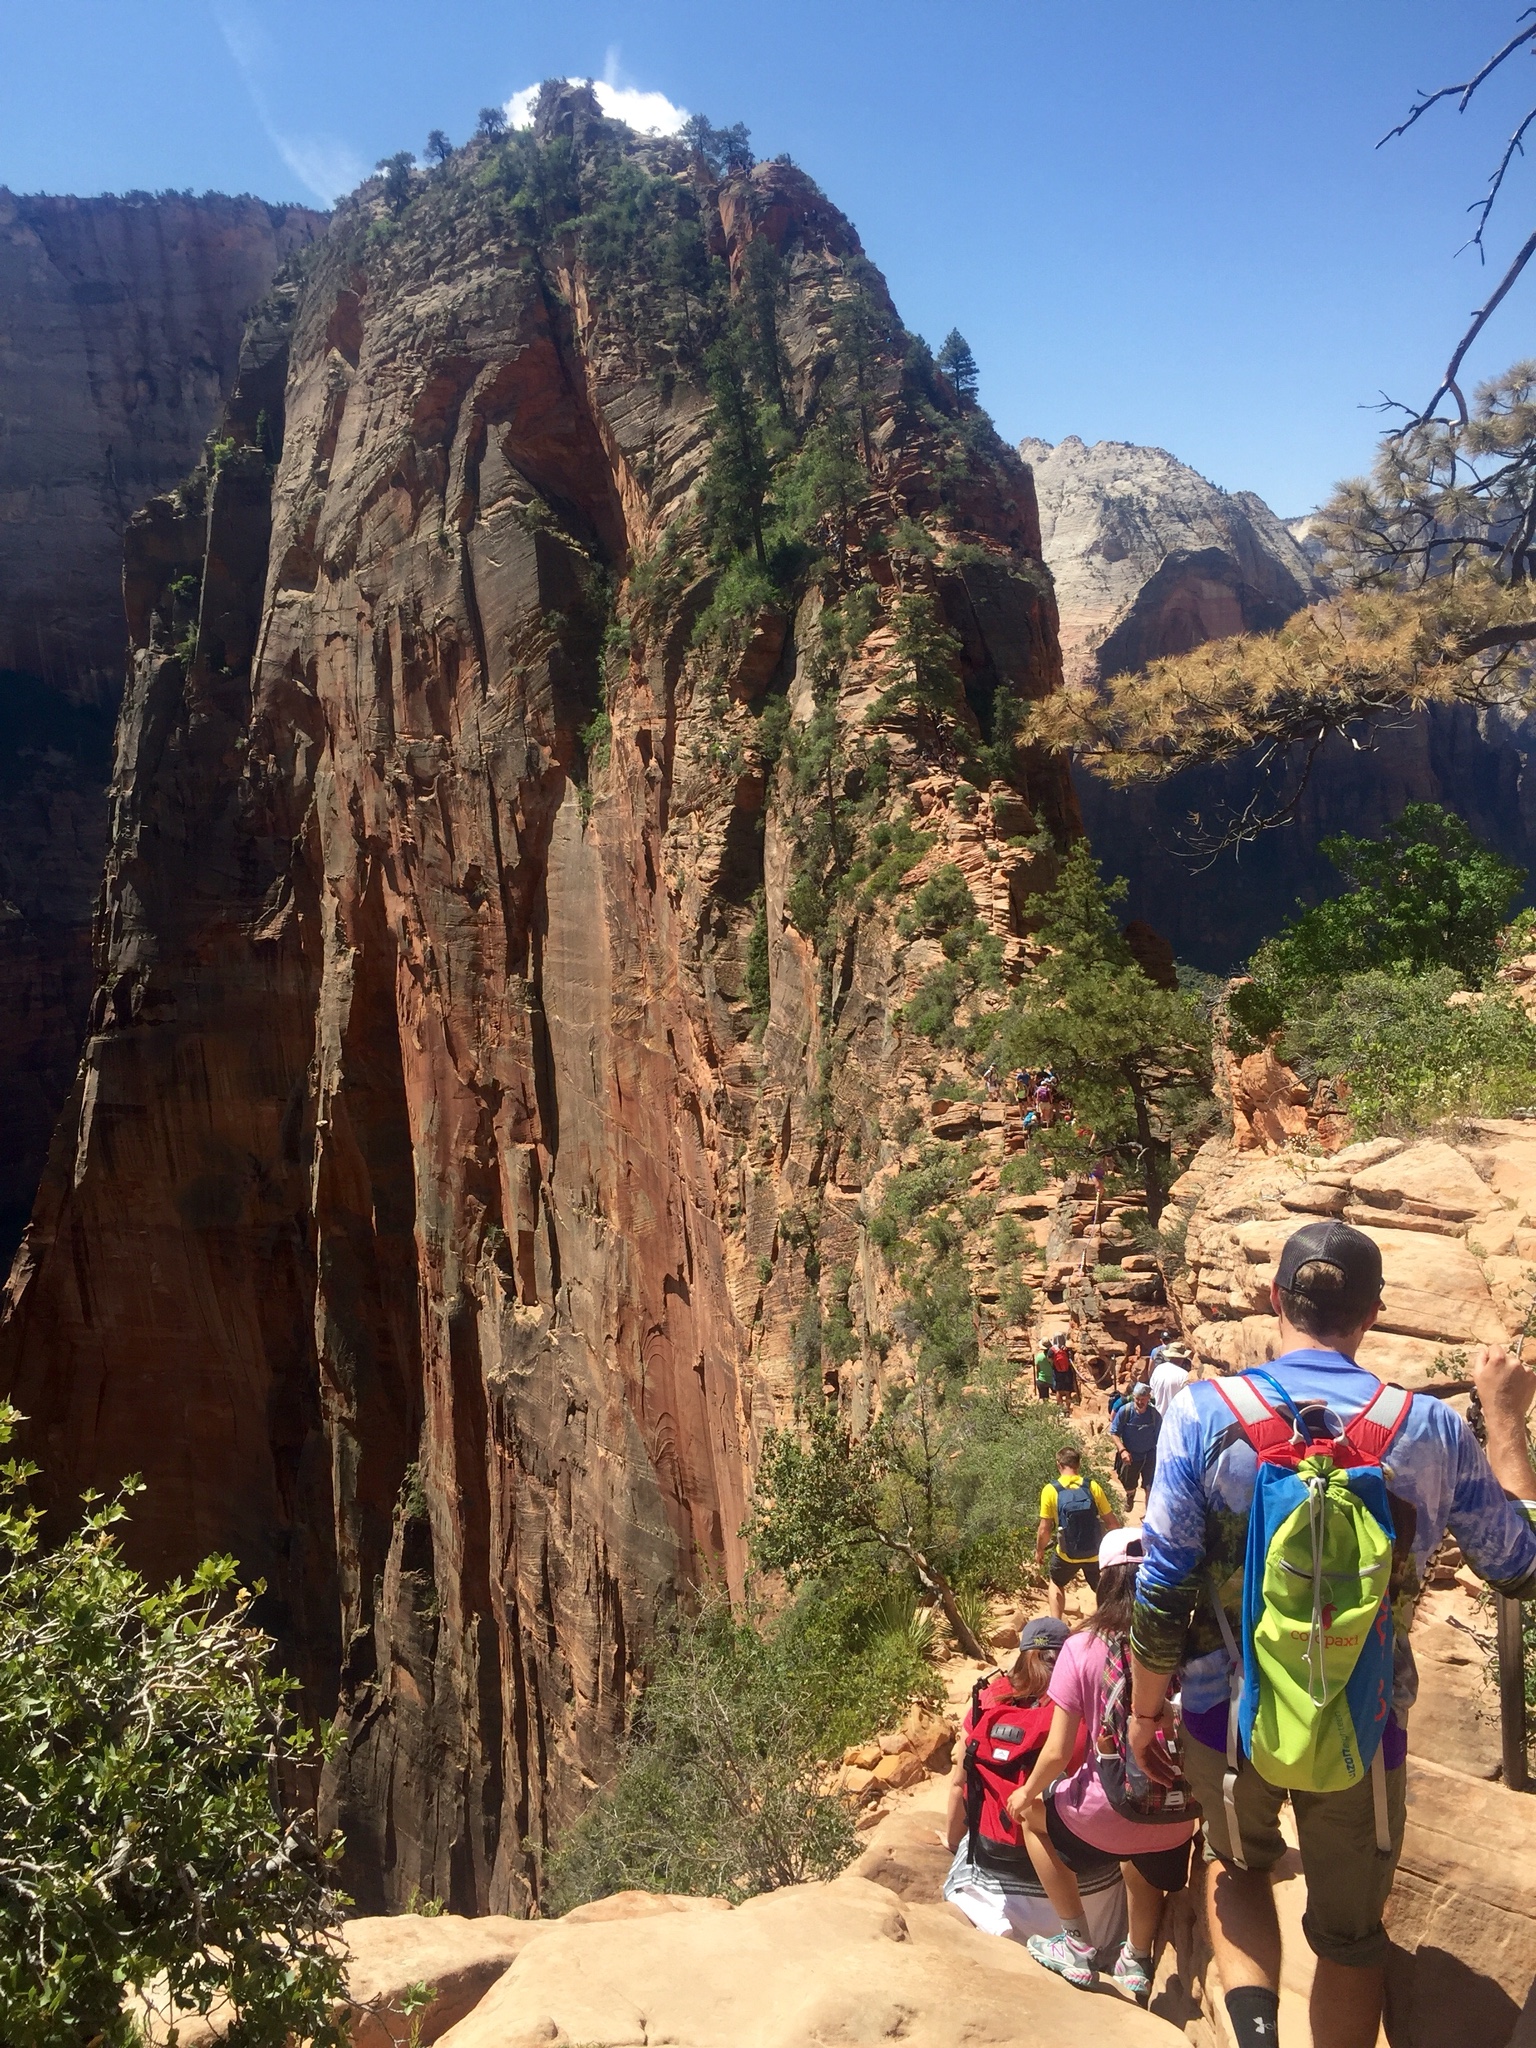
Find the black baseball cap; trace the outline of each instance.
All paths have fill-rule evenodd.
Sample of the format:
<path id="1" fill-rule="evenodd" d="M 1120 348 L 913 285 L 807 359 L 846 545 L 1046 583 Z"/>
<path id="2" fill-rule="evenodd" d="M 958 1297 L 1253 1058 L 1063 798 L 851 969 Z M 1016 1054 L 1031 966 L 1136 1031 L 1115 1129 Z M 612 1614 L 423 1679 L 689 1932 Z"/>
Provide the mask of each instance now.
<path id="1" fill-rule="evenodd" d="M 1365 1233 L 1336 1220 L 1318 1220 L 1295 1231 L 1282 1247 L 1276 1274 L 1277 1285 L 1284 1291 L 1294 1291 L 1297 1272 L 1306 1264 L 1318 1260 L 1339 1268 L 1344 1276 L 1343 1296 L 1353 1305 L 1368 1307 L 1380 1301 L 1383 1272 L 1381 1253 L 1377 1244 Z"/>

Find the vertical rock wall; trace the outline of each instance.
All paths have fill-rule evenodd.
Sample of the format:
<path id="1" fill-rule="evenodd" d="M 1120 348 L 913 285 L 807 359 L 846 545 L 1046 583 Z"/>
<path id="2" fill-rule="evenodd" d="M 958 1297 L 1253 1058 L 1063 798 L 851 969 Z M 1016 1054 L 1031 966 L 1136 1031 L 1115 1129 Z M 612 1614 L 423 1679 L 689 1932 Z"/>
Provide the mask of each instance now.
<path id="1" fill-rule="evenodd" d="M 244 322 L 282 262 L 322 231 L 323 215 L 213 195 L 84 199 L 15 196 L 0 188 L 0 1064 L 8 1079 L 0 1121 L 0 1246 L 8 1257 L 28 1215 L 53 1124 L 73 1076 L 92 983 L 89 928 L 107 842 L 106 782 L 127 652 L 122 595 L 124 526 L 131 514 L 190 470 L 232 386 Z"/>
<path id="2" fill-rule="evenodd" d="M 527 1906 L 543 1847 L 603 1772 L 659 1611 L 703 1580 L 741 1586 L 741 1530 L 755 1442 L 791 1405 L 789 1329 L 826 1257 L 858 1251 L 860 1186 L 900 1148 L 881 1121 L 900 982 L 888 905 L 856 909 L 817 945 L 786 916 L 806 796 L 763 739 L 768 697 L 800 728 L 831 701 L 848 747 L 830 803 L 871 787 L 893 815 L 944 740 L 930 717 L 880 711 L 893 634 L 879 622 L 832 689 L 815 661 L 827 577 L 729 642 L 694 640 L 717 574 L 695 544 L 710 406 L 570 229 L 535 239 L 482 202 L 497 159 L 482 148 L 427 182 L 399 222 L 376 201 L 340 221 L 306 286 L 281 291 L 250 326 L 221 465 L 132 521 L 126 582 L 134 671 L 121 726 L 91 1035 L 12 1282 L 0 1364 L 58 1506 L 137 1467 L 149 1482 L 129 1539 L 151 1571 L 180 1570 L 216 1543 L 268 1578 L 266 1613 L 320 1712 L 337 1711 L 347 1738 L 326 1790 L 365 1906 L 435 1893 L 460 1910 Z M 846 221 L 789 165 L 715 184 L 675 146 L 622 140 L 629 159 L 686 191 L 708 246 L 738 275 L 751 238 L 766 235 L 782 263 L 777 316 L 789 416 L 804 425 L 833 366 L 836 304 L 862 290 L 887 324 L 863 376 L 870 473 L 844 573 L 882 595 L 925 589 L 958 635 L 968 707 L 1053 688 L 1060 669 L 1027 472 L 978 422 L 971 436 L 909 391 L 902 335 Z M 1025 757 L 1006 796 L 1010 833 L 1077 829 L 1064 773 Z M 580 91 L 545 120 L 546 166 L 615 138 Z M 1017 930 L 1031 860 L 997 835 L 1000 917 Z M 926 513 L 964 545 L 943 555 L 893 547 L 890 531 Z M 753 1012 L 753 943 L 767 953 L 768 1010 Z M 274 471 L 256 428 L 282 437 Z"/>

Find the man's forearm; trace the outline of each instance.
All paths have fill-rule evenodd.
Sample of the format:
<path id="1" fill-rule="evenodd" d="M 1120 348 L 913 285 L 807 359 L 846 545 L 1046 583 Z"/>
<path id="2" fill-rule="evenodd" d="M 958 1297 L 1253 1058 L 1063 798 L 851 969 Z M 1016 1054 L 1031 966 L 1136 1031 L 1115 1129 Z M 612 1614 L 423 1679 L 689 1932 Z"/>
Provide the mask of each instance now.
<path id="1" fill-rule="evenodd" d="M 1506 1492 L 1524 1500 L 1536 1499 L 1536 1468 L 1532 1465 L 1526 1420 L 1536 1388 L 1536 1378 L 1519 1360 L 1511 1360 L 1502 1347 L 1485 1347 L 1473 1362 L 1473 1376 L 1484 1415 L 1487 1459 L 1496 1479 Z"/>
<path id="2" fill-rule="evenodd" d="M 1131 1711 L 1141 1718 L 1155 1718 L 1164 1705 L 1171 1681 L 1172 1673 L 1151 1670 L 1133 1650 L 1131 1657 L 1133 1677 Z"/>
<path id="3" fill-rule="evenodd" d="M 1536 1500 L 1536 1469 L 1532 1463 L 1529 1443 L 1523 1418 L 1517 1423 L 1502 1418 L 1488 1423 L 1486 1445 L 1488 1460 L 1495 1477 L 1506 1492 L 1522 1500 Z"/>

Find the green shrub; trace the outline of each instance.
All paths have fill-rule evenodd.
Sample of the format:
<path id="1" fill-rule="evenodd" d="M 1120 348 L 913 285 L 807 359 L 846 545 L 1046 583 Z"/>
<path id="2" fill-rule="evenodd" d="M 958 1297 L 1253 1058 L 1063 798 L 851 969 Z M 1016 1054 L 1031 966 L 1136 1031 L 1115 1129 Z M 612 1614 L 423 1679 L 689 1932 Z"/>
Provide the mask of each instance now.
<path id="1" fill-rule="evenodd" d="M 754 921 L 748 934 L 745 956 L 745 978 L 746 990 L 753 1017 L 760 1023 L 766 1021 L 770 1010 L 770 957 L 766 907 L 763 894 L 760 890 L 756 895 Z"/>
<path id="2" fill-rule="evenodd" d="M 1015 1194 L 1030 1194 L 1040 1192 L 1046 1184 L 1047 1175 L 1036 1151 L 1027 1150 L 1013 1155 L 1006 1160 L 1000 1172 L 1000 1187 L 1003 1192 Z"/>
<path id="3" fill-rule="evenodd" d="M 599 709 L 580 730 L 579 736 L 588 772 L 594 775 L 602 773 L 607 768 L 611 753 L 612 726 L 608 711 Z"/>
<path id="4" fill-rule="evenodd" d="M 936 1043 L 954 1042 L 956 1009 L 962 995 L 961 968 L 956 962 L 947 962 L 926 976 L 902 1010 L 902 1020 L 908 1028 Z"/>
<path id="5" fill-rule="evenodd" d="M 968 1148 L 927 1148 L 917 1164 L 898 1173 L 885 1190 L 881 1204 L 868 1226 L 871 1238 L 889 1256 L 900 1243 L 914 1218 L 954 1199 L 959 1189 L 968 1182 L 974 1156 Z"/>
<path id="6" fill-rule="evenodd" d="M 992 1233 L 992 1257 L 998 1266 L 1006 1265 L 1017 1259 L 1026 1244 L 1025 1234 L 1016 1218 L 1011 1215 L 1004 1215 L 997 1220 Z"/>
<path id="7" fill-rule="evenodd" d="M 975 926 L 978 922 L 975 902 L 963 871 L 955 863 L 944 863 L 916 891 L 910 903 L 897 918 L 897 928 L 903 936 L 910 937 L 920 933 L 934 938 Z"/>
<path id="8" fill-rule="evenodd" d="M 912 1637 L 900 1643 L 865 1593 L 819 1589 L 780 1620 L 762 1629 L 714 1601 L 696 1618 L 679 1620 L 659 1644 L 654 1671 L 640 1700 L 615 1780 L 567 1834 L 546 1868 L 546 1904 L 556 1913 L 623 1888 L 741 1899 L 781 1886 L 831 1878 L 856 1855 L 858 1844 L 846 1805 L 824 1789 L 826 1772 L 847 1743 L 893 1721 L 913 1697 L 934 1693 Z"/>
<path id="9" fill-rule="evenodd" d="M 345 2033 L 330 2017 L 343 1977 L 331 1935 L 341 1916 L 330 1873 L 334 1852 L 318 1844 L 308 1817 L 279 1809 L 276 1784 L 314 1752 L 288 1711 L 292 1682 L 269 1672 L 272 1643 L 251 1627 L 230 1559 L 208 1558 L 191 1578 L 156 1593 L 125 1563 L 113 1532 L 136 1485 L 111 1504 L 90 1503 L 81 1526 L 51 1549 L 41 1548 L 38 1511 L 23 1504 L 22 1487 L 35 1468 L 17 1463 L 0 1468 L 0 2002 L 4 2037 L 30 2048 L 126 2048 L 141 2036 L 123 2007 L 125 1985 L 151 1986 L 185 2011 L 204 2013 L 226 1996 L 241 2010 L 240 2040 L 256 2048 L 278 2048 L 292 2037 L 339 2048 Z M 0 1404 L 0 1443 L 12 1436 L 16 1412 Z"/>
<path id="10" fill-rule="evenodd" d="M 1424 975 L 1400 976 L 1380 971 L 1346 977 L 1336 990 L 1315 992 L 1286 1026 L 1281 1048 L 1309 1080 L 1324 1073 L 1344 1081 L 1355 1129 L 1363 1136 L 1384 1129 L 1414 1130 L 1451 1115 L 1503 1115 L 1536 1102 L 1536 1028 L 1514 998 L 1493 992 L 1468 1005 L 1450 1005 L 1459 977 L 1448 967 Z"/>

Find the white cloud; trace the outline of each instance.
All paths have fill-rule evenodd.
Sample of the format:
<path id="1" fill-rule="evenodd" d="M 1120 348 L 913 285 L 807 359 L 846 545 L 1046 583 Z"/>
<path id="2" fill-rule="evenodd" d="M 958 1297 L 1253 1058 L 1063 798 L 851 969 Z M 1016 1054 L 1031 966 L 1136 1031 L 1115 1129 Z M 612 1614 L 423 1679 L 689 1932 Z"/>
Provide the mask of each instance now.
<path id="1" fill-rule="evenodd" d="M 293 135 L 277 127 L 256 72 L 268 52 L 260 26 L 233 0 L 215 0 L 213 11 L 224 40 L 244 82 L 265 135 L 290 172 L 316 197 L 328 207 L 362 180 L 366 167 L 351 149 L 332 137 Z"/>
<path id="2" fill-rule="evenodd" d="M 605 80 L 595 82 L 595 93 L 602 112 L 608 117 L 622 122 L 641 133 L 677 134 L 688 117 L 688 110 L 673 104 L 664 93 L 619 86 Z M 504 105 L 509 126 L 519 130 L 531 126 L 540 87 L 533 85 L 514 93 Z M 578 84 L 586 81 L 572 77 L 567 83 Z"/>

